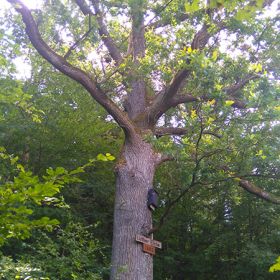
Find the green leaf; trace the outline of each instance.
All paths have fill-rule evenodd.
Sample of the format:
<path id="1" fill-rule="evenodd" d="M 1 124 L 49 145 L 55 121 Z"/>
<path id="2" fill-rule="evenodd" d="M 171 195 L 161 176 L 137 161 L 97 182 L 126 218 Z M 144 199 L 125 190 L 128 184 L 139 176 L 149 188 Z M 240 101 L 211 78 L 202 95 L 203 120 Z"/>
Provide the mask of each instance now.
<path id="1" fill-rule="evenodd" d="M 98 154 L 97 156 L 97 160 L 104 161 L 108 161 L 107 157 L 106 156 L 102 154 Z"/>
<path id="2" fill-rule="evenodd" d="M 194 119 L 198 116 L 197 115 L 196 110 L 191 110 L 191 118 Z"/>
<path id="3" fill-rule="evenodd" d="M 256 68 L 255 72 L 256 70 L 256 74 L 257 73 L 262 71 L 262 65 L 261 64 L 257 64 Z"/>
<path id="4" fill-rule="evenodd" d="M 193 13 L 199 10 L 200 9 L 199 5 L 200 1 L 198 0 L 193 0 L 190 4 L 189 1 L 185 3 L 185 9 L 187 13 Z"/>
<path id="5" fill-rule="evenodd" d="M 115 160 L 115 157 L 111 155 L 106 158 L 110 161 L 111 161 Z"/>
<path id="6" fill-rule="evenodd" d="M 106 153 L 106 156 L 109 161 L 111 161 L 115 160 L 115 157 L 109 153 Z"/>
<path id="7" fill-rule="evenodd" d="M 214 50 L 216 51 L 213 51 L 212 56 L 212 58 L 215 62 L 217 59 L 218 55 L 218 51 Z"/>
<path id="8" fill-rule="evenodd" d="M 235 103 L 234 102 L 233 100 L 226 100 L 225 103 L 226 106 L 230 106 Z"/>
<path id="9" fill-rule="evenodd" d="M 275 264 L 273 265 L 269 268 L 269 272 L 271 272 L 271 273 L 276 271 L 280 271 L 280 257 L 278 257 Z"/>

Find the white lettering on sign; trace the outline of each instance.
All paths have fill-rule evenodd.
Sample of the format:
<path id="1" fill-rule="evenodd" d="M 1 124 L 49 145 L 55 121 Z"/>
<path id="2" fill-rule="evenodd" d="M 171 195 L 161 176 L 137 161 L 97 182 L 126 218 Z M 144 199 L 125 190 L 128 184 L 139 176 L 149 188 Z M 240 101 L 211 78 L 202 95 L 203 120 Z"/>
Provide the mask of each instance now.
<path id="1" fill-rule="evenodd" d="M 147 238 L 144 236 L 140 235 L 136 235 L 136 241 L 139 242 L 150 245 L 151 243 L 150 244 L 151 239 Z"/>
<path id="2" fill-rule="evenodd" d="M 151 245 L 157 248 L 161 249 L 162 247 L 162 243 L 159 241 L 151 239 L 141 235 L 136 235 L 136 241 L 139 242 L 149 245 Z"/>

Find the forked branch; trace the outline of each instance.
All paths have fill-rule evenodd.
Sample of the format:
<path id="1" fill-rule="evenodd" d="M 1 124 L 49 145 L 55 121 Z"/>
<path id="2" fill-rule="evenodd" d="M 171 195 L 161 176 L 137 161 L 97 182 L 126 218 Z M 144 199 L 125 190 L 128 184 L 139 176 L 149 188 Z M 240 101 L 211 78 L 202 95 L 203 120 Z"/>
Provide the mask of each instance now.
<path id="1" fill-rule="evenodd" d="M 181 79 L 183 80 L 184 73 L 182 72 L 188 70 L 183 70 L 177 74 L 179 75 L 174 77 L 174 84 L 172 81 L 169 90 L 169 94 L 163 95 L 158 95 L 158 106 L 152 106 L 150 109 L 150 120 L 152 117 L 156 120 L 165 112 L 171 108 L 183 103 L 197 102 L 202 101 L 208 101 L 212 99 L 212 97 L 203 96 L 201 97 L 196 97 L 191 94 L 179 94 L 181 95 L 176 94 L 170 98 L 169 97 L 173 91 L 173 93 L 179 89 L 175 86 L 182 81 L 179 80 Z M 227 94 L 227 97 L 233 99 L 234 103 L 231 105 L 233 108 L 244 109 L 248 106 L 246 103 L 242 101 L 237 99 L 235 95 L 238 91 L 243 89 L 250 81 L 260 78 L 262 76 L 255 74 L 248 74 L 245 78 L 234 84 L 226 87 L 222 90 Z"/>
<path id="2" fill-rule="evenodd" d="M 42 57 L 46 59 L 50 63 L 57 69 L 69 77 L 81 84 L 91 95 L 94 99 L 108 111 L 116 121 L 123 129 L 126 134 L 129 137 L 135 134 L 135 130 L 133 125 L 127 117 L 118 107 L 112 100 L 108 98 L 100 88 L 91 79 L 85 72 L 69 63 L 61 56 L 52 50 L 46 43 L 42 38 L 39 32 L 38 27 L 31 13 L 27 7 L 19 0 L 8 0 L 21 15 L 24 23 L 26 27 L 26 32 L 32 44 Z"/>
<path id="3" fill-rule="evenodd" d="M 101 38 L 108 50 L 111 56 L 114 60 L 116 62 L 116 66 L 120 64 L 122 60 L 122 56 L 120 52 L 115 43 L 110 35 L 104 20 L 104 16 L 100 8 L 100 4 L 99 0 L 91 0 L 95 12 L 97 21 L 99 28 L 98 27 L 99 34 Z"/>
<path id="4" fill-rule="evenodd" d="M 91 15 L 96 17 L 98 25 L 98 31 L 102 41 L 107 48 L 111 56 L 114 60 L 116 63 L 116 65 L 119 65 L 122 59 L 121 53 L 120 52 L 112 38 L 109 33 L 106 25 L 104 20 L 104 16 L 100 8 L 100 4 L 99 0 L 91 0 L 93 7 L 95 13 L 93 13 L 90 7 L 84 0 L 76 0 L 76 2 L 80 9 L 84 15 Z"/>
<path id="5" fill-rule="evenodd" d="M 157 96 L 152 105 L 149 109 L 147 113 L 147 121 L 150 125 L 154 125 L 157 121 L 169 108 L 174 106 L 172 100 L 178 92 L 189 75 L 191 71 L 185 68 L 177 72 L 174 76 L 170 83 L 162 93 Z M 208 31 L 208 25 L 204 25 L 196 34 L 191 44 L 192 49 L 195 50 L 199 49 L 199 50 L 203 49 L 206 45 L 211 36 L 211 35 Z M 223 28 L 223 24 L 219 24 L 217 28 L 219 32 Z M 196 101 L 194 97 L 192 101 Z"/>

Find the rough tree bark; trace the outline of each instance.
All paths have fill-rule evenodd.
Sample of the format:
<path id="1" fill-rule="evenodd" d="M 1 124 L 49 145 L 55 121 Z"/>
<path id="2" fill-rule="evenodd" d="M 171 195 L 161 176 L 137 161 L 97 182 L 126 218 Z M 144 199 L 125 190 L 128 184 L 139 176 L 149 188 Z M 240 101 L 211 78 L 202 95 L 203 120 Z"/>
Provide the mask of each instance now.
<path id="1" fill-rule="evenodd" d="M 180 94 L 180 89 L 190 74 L 188 69 L 182 69 L 177 72 L 162 92 L 154 96 L 152 100 L 148 101 L 145 80 L 137 71 L 140 61 L 145 55 L 145 33 L 144 18 L 146 1 L 135 1 L 130 8 L 132 25 L 131 32 L 131 41 L 129 55 L 131 55 L 134 66 L 131 71 L 126 77 L 129 82 L 124 84 L 128 89 L 126 113 L 111 99 L 102 91 L 102 87 L 96 84 L 90 76 L 82 70 L 70 64 L 66 60 L 70 53 L 63 57 L 53 51 L 42 38 L 37 25 L 29 9 L 19 0 L 8 0 L 21 15 L 26 28 L 26 32 L 32 44 L 39 53 L 43 57 L 57 69 L 82 85 L 100 105 L 104 107 L 123 130 L 125 134 L 125 142 L 119 159 L 116 166 L 116 191 L 114 215 L 114 223 L 111 280 L 153 280 L 153 263 L 152 256 L 142 252 L 142 245 L 135 242 L 136 233 L 148 236 L 152 229 L 152 215 L 147 206 L 147 194 L 149 189 L 153 187 L 153 179 L 156 167 L 168 158 L 155 152 L 152 146 L 143 139 L 147 134 L 159 137 L 163 135 L 183 135 L 187 130 L 173 127 L 167 128 L 157 128 L 156 125 L 159 118 L 168 110 L 182 103 L 202 101 L 204 97 L 198 98 L 188 94 Z M 122 62 L 123 56 L 108 32 L 101 7 L 101 1 L 97 0 L 88 1 L 76 0 L 77 5 L 85 15 L 90 14 L 97 17 L 98 30 L 100 37 L 117 67 Z M 207 25 L 203 25 L 194 37 L 191 43 L 192 49 L 200 50 L 204 48 L 213 34 L 209 34 Z M 240 186 L 252 193 L 268 200 L 273 201 L 265 192 L 261 191 L 247 181 L 241 181 Z M 227 94 L 234 97 L 234 93 L 256 76 L 251 76 L 238 83 L 224 89 Z M 223 22 L 214 22 L 217 27 L 217 32 L 224 28 Z M 240 105 L 235 98 L 234 107 L 244 108 L 243 104 Z"/>
<path id="2" fill-rule="evenodd" d="M 151 212 L 147 206 L 147 195 L 148 191 L 153 185 L 153 178 L 157 162 L 157 155 L 153 150 L 150 144 L 143 141 L 140 137 L 136 137 L 133 141 L 125 143 L 120 159 L 117 164 L 116 169 L 116 188 L 114 218 L 114 230 L 112 260 L 111 279 L 145 279 L 149 280 L 153 279 L 153 263 L 152 256 L 142 252 L 142 245 L 135 241 L 136 234 L 139 234 L 147 236 L 152 227 L 152 217 Z"/>

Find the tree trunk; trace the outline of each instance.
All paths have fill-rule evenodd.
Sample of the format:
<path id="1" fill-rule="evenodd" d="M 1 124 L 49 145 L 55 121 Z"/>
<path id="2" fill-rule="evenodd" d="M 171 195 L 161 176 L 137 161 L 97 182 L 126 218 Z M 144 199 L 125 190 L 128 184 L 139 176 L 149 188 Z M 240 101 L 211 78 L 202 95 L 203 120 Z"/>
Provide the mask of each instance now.
<path id="1" fill-rule="evenodd" d="M 135 242 L 136 234 L 147 235 L 152 227 L 152 215 L 147 206 L 147 194 L 149 189 L 152 188 L 156 162 L 156 156 L 150 144 L 146 143 L 140 137 L 130 142 L 126 141 L 120 158 L 116 167 L 116 188 L 114 218 L 113 243 L 111 275 L 111 280 L 153 280 L 153 257 L 142 251 L 142 244 Z"/>

